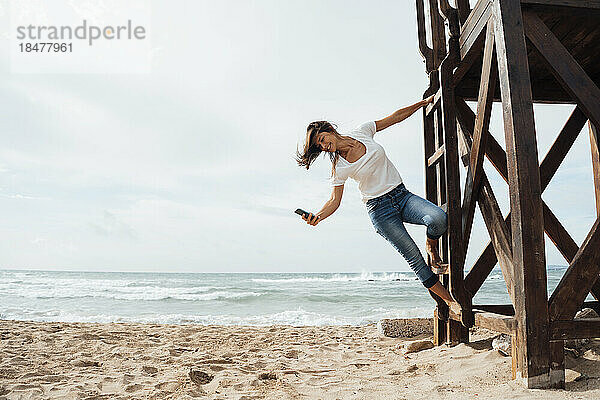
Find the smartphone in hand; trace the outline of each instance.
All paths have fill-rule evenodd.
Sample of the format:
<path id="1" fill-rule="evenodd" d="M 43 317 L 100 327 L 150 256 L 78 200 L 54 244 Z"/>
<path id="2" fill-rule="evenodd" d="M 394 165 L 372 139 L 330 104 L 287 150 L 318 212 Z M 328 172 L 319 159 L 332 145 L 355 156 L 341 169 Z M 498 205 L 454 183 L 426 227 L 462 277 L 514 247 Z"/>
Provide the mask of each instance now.
<path id="1" fill-rule="evenodd" d="M 301 216 L 307 218 L 305 219 L 309 219 L 310 216 L 313 215 L 313 214 L 303 210 L 299 208 L 295 210 L 295 213 Z M 318 216 L 317 218 L 319 218 Z"/>

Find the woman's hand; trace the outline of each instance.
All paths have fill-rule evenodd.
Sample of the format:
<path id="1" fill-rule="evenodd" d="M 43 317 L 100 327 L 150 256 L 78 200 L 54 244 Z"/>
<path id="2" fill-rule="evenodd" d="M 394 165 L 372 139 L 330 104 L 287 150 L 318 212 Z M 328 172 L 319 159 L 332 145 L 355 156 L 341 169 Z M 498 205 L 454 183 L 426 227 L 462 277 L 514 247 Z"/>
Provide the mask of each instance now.
<path id="1" fill-rule="evenodd" d="M 315 226 L 321 221 L 320 217 L 315 215 L 311 213 L 310 212 L 307 218 L 305 215 L 302 215 L 303 220 L 307 221 L 308 224 L 314 226 Z"/>

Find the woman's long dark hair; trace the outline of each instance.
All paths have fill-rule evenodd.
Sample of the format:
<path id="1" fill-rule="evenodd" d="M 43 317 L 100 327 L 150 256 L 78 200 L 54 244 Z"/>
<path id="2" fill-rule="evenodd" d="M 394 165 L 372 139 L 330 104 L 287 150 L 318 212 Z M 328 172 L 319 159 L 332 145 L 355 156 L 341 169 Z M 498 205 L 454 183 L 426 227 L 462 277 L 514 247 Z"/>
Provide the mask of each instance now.
<path id="1" fill-rule="evenodd" d="M 338 135 L 334 125 L 327 121 L 316 121 L 309 124 L 307 128 L 306 140 L 302 152 L 296 150 L 296 160 L 299 166 L 305 167 L 309 169 L 314 160 L 319 156 L 322 151 L 315 141 L 316 136 L 321 132 L 330 132 Z M 334 152 L 329 152 L 330 159 L 332 163 L 332 177 L 335 173 L 335 167 L 340 156 L 338 151 Z"/>

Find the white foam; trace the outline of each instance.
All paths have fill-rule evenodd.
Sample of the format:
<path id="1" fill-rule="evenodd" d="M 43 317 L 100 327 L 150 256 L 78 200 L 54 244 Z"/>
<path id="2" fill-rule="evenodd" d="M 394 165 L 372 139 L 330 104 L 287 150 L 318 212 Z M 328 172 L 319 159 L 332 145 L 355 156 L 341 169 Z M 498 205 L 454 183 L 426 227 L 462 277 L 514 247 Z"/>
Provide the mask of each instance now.
<path id="1" fill-rule="evenodd" d="M 252 282 L 261 283 L 288 283 L 311 282 L 345 282 L 368 281 L 413 281 L 417 278 L 411 273 L 399 273 L 395 272 L 387 273 L 386 272 L 380 273 L 376 273 L 364 271 L 360 275 L 354 274 L 336 274 L 330 277 L 312 277 L 290 278 L 273 279 L 259 278 L 250 279 Z"/>
<path id="2" fill-rule="evenodd" d="M 12 313 L 0 313 L 0 319 L 10 319 L 60 322 L 97 322 L 101 323 L 116 322 L 136 322 L 143 323 L 176 324 L 223 325 L 227 326 L 236 325 L 266 326 L 272 325 L 313 326 L 336 325 L 363 325 L 377 322 L 383 318 L 407 318 L 428 317 L 432 316 L 432 309 L 424 308 L 396 309 L 374 309 L 363 315 L 342 316 L 306 311 L 301 306 L 296 309 L 267 314 L 248 316 L 224 315 L 190 315 L 177 313 L 169 314 L 157 314 L 150 317 L 142 316 L 136 317 L 104 314 L 88 315 L 66 312 L 59 310 L 48 310 L 44 312 L 33 312 L 16 315 Z"/>

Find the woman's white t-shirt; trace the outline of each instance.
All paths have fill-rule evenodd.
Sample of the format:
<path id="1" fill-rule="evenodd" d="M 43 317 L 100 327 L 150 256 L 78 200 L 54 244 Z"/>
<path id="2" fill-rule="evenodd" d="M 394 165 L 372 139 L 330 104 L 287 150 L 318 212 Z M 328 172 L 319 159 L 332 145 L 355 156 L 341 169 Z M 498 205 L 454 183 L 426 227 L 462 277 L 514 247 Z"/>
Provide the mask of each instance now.
<path id="1" fill-rule="evenodd" d="M 388 159 L 382 146 L 374 141 L 373 137 L 376 131 L 376 126 L 374 121 L 369 121 L 359 126 L 345 135 L 353 138 L 363 143 L 366 149 L 365 154 L 355 162 L 351 163 L 346 160 L 340 155 L 331 182 L 333 186 L 339 186 L 344 184 L 347 178 L 351 178 L 359 183 L 359 187 L 362 197 L 362 201 L 366 203 L 370 199 L 380 196 L 390 191 L 402 183 L 402 178 L 392 162 Z"/>

